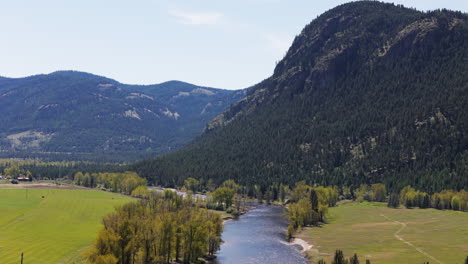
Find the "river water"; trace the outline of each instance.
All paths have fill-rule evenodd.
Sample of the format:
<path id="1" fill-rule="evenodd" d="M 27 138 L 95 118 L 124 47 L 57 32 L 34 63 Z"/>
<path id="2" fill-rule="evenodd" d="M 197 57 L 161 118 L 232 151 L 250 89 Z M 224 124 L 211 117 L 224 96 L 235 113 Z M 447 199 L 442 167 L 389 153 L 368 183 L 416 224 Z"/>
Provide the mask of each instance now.
<path id="1" fill-rule="evenodd" d="M 282 217 L 283 207 L 260 205 L 238 218 L 239 219 L 226 222 L 222 238 L 224 241 L 217 255 L 217 264 L 307 264 L 306 260 L 300 252 L 301 248 L 300 246 L 288 244 L 285 239 L 286 228 L 288 224 L 286 219 Z"/>

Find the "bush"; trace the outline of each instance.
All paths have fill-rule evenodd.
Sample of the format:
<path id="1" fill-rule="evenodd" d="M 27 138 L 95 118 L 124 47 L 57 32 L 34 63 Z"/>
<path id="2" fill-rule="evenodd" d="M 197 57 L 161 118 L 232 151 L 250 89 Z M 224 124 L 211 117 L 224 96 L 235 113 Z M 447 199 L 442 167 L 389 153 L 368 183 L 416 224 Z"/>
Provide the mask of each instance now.
<path id="1" fill-rule="evenodd" d="M 238 210 L 235 208 L 231 207 L 227 209 L 226 212 L 233 215 L 234 216 L 239 216 L 240 214 Z"/>

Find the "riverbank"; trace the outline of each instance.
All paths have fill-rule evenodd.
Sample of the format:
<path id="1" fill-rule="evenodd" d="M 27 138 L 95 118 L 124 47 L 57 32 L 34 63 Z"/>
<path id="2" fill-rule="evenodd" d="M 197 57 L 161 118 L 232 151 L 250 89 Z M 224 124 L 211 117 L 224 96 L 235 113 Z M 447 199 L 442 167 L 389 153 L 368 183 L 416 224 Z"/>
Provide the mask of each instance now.
<path id="1" fill-rule="evenodd" d="M 302 253 L 306 253 L 307 251 L 312 249 L 313 247 L 314 246 L 310 244 L 306 241 L 300 238 L 293 238 L 290 242 L 289 244 L 294 245 L 298 245 L 302 248 L 301 251 Z"/>
<path id="2" fill-rule="evenodd" d="M 246 264 L 266 263 L 273 264 L 306 264 L 307 262 L 298 246 L 288 243 L 285 236 L 288 222 L 283 216 L 283 207 L 279 206 L 261 204 L 257 204 L 250 208 L 246 213 L 235 220 L 225 222 L 225 229 L 222 236 L 224 242 L 221 246 L 220 250 L 217 254 L 217 261 L 212 263 L 223 264 L 235 264 L 239 263 Z M 302 242 L 301 244 L 307 248 Z"/>
<path id="3" fill-rule="evenodd" d="M 466 258 L 466 251 L 468 243 L 468 232 L 464 224 L 468 222 L 468 212 L 445 211 L 432 209 L 395 209 L 386 207 L 386 203 L 353 202 L 330 208 L 327 223 L 319 228 L 315 227 L 305 227 L 294 236 L 304 241 L 309 245 L 314 245 L 305 252 L 311 263 L 323 259 L 328 263 L 332 262 L 333 255 L 337 249 L 343 250 L 345 256 L 349 257 L 356 253 L 362 264 L 367 258 L 373 263 L 389 264 L 396 263 L 457 263 Z"/>
<path id="4" fill-rule="evenodd" d="M 245 203 L 241 207 L 237 212 L 236 214 L 229 213 L 227 210 L 221 210 L 207 209 L 210 211 L 215 212 L 220 214 L 222 218 L 224 223 L 233 219 L 235 219 L 244 214 L 255 208 L 258 203 L 252 201 L 254 200 L 250 198 L 244 198 L 242 203 Z M 169 191 L 175 192 L 179 195 L 183 197 L 184 197 L 188 196 L 186 191 L 172 188 L 166 188 L 159 186 L 148 186 L 148 190 L 160 192 L 164 192 L 166 190 L 171 190 Z M 191 194 L 194 198 L 198 198 L 202 200 L 205 200 L 207 194 L 203 193 L 193 193 Z"/>

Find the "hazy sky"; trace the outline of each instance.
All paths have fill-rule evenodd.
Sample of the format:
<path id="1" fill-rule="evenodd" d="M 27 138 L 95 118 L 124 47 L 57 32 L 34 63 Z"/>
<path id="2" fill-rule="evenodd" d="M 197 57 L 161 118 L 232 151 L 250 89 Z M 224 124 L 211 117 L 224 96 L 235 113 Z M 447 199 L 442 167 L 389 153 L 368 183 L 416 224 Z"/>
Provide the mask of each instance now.
<path id="1" fill-rule="evenodd" d="M 207 86 L 230 89 L 245 88 L 267 78 L 272 73 L 275 63 L 283 57 L 295 36 L 310 21 L 325 11 L 347 1 L 331 0 L 160 0 L 1 0 L 0 14 L 0 76 L 18 77 L 61 70 L 79 70 L 109 77 L 124 83 L 135 84 L 158 83 L 169 80 L 180 80 Z M 446 8 L 468 12 L 468 0 L 396 0 L 391 1 L 424 10 Z"/>

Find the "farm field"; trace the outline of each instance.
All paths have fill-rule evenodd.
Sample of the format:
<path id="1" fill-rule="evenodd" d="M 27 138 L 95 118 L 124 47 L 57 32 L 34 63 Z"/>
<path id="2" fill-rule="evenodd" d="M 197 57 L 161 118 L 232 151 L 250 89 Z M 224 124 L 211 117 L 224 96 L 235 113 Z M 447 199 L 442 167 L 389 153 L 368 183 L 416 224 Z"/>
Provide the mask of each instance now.
<path id="1" fill-rule="evenodd" d="M 123 204 L 133 199 L 117 194 L 91 190 L 57 189 L 42 188 L 38 189 L 22 188 L 10 188 L 4 186 L 0 188 L 0 264 L 20 263 L 20 256 L 24 251 L 24 264 L 74 263 L 79 261 L 80 251 L 92 244 L 101 226 L 102 217 L 113 210 L 115 206 Z"/>
<path id="2" fill-rule="evenodd" d="M 432 209 L 389 209 L 382 203 L 350 203 L 329 209 L 329 223 L 319 228 L 305 228 L 297 236 L 315 246 L 306 253 L 315 261 L 322 258 L 331 264 L 332 256 L 336 249 L 342 249 L 347 258 L 356 252 L 363 263 L 367 257 L 374 264 L 414 263 L 416 264 L 425 262 L 451 264 L 464 263 L 465 259 L 468 254 L 468 213 L 456 211 L 444 211 Z"/>

